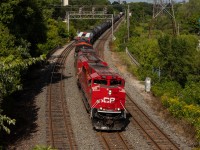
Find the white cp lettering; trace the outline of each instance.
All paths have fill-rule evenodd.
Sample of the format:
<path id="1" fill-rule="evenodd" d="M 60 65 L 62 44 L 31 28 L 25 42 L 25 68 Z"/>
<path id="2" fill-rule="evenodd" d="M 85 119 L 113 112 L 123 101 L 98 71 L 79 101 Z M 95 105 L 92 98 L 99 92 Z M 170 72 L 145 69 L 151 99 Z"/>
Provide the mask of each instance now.
<path id="1" fill-rule="evenodd" d="M 104 97 L 101 101 L 103 103 L 113 103 L 115 100 L 115 98 Z"/>

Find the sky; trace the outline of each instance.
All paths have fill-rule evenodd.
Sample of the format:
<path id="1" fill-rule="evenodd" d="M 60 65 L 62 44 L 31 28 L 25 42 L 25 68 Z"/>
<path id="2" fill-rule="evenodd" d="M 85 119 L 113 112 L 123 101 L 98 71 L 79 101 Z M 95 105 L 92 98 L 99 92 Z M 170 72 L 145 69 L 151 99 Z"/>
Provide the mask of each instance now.
<path id="1" fill-rule="evenodd" d="M 153 0 L 123 0 L 121 1 L 125 1 L 129 3 L 130 2 L 153 2 Z M 173 0 L 177 2 L 182 2 L 184 0 Z M 119 1 L 117 0 L 109 0 L 111 3 L 115 1 Z"/>

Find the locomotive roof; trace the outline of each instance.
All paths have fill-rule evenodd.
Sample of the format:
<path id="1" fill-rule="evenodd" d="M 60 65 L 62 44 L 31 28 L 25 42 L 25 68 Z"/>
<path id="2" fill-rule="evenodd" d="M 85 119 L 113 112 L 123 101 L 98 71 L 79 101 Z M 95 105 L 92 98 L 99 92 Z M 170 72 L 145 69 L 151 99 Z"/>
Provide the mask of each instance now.
<path id="1" fill-rule="evenodd" d="M 121 78 L 118 74 L 113 71 L 109 66 L 108 68 L 108 64 L 102 60 L 96 55 L 90 54 L 89 53 L 86 55 L 81 55 L 79 58 L 82 62 L 86 62 L 91 69 L 95 71 L 91 75 L 92 78 L 100 77 L 100 78 L 104 76 L 106 78 Z"/>
<path id="2" fill-rule="evenodd" d="M 104 61 L 103 61 L 96 55 L 89 53 L 85 54 L 87 55 L 81 55 L 80 58 L 82 61 L 88 62 L 88 64 L 93 64 L 91 63 L 95 64 L 99 64 L 97 63 L 101 64 L 105 64 Z"/>
<path id="3" fill-rule="evenodd" d="M 94 69 L 97 75 L 98 74 L 100 76 L 108 76 L 115 77 L 115 78 L 120 76 L 112 70 L 112 69 L 107 66 L 100 65 L 96 64 L 90 64 L 90 67 Z M 94 75 L 93 76 L 94 78 Z"/>

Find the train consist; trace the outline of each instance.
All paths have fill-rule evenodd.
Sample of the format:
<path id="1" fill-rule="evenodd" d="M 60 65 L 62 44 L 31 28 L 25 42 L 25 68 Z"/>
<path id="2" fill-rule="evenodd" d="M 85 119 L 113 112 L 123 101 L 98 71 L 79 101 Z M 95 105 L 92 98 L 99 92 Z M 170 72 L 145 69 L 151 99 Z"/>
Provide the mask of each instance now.
<path id="1" fill-rule="evenodd" d="M 106 30 L 112 26 L 112 21 L 109 20 L 109 21 L 104 22 L 101 24 L 93 28 L 91 31 L 87 32 L 80 32 L 76 38 L 75 39 L 76 41 L 83 40 L 92 44 L 94 44 L 94 43 Z M 120 14 L 115 16 L 113 19 L 113 24 L 117 22 L 117 21 L 125 14 L 121 13 Z"/>
<path id="2" fill-rule="evenodd" d="M 77 39 L 77 42 L 75 50 L 75 66 L 77 74 L 77 84 L 83 93 L 84 97 L 83 100 L 87 110 L 90 114 L 94 129 L 99 130 L 123 130 L 125 127 L 126 118 L 125 101 L 126 96 L 125 89 L 125 80 L 118 74 L 111 69 L 105 61 L 104 61 L 97 55 L 96 50 L 93 49 L 92 44 L 105 30 L 109 28 L 109 22 L 106 22 L 92 30 L 91 38 L 86 40 L 85 37 Z M 119 15 L 115 22 L 122 16 Z M 99 33 L 97 32 L 92 32 L 96 30 L 99 29 Z"/>

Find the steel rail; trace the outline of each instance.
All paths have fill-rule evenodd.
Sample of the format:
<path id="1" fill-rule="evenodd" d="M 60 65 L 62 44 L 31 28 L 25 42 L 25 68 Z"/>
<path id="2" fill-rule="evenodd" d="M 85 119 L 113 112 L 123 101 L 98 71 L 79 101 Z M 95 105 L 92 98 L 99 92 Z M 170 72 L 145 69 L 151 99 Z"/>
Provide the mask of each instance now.
<path id="1" fill-rule="evenodd" d="M 63 82 L 64 64 L 67 57 L 74 47 L 72 42 L 61 54 L 56 61 L 52 66 L 51 73 L 51 75 L 47 92 L 48 96 L 48 104 L 49 108 L 48 112 L 49 118 L 48 117 L 49 131 L 48 129 L 50 143 L 49 143 L 53 148 L 64 149 L 68 148 L 71 149 L 77 149 L 77 146 L 75 140 L 73 136 L 72 129 L 70 122 L 70 118 L 65 99 L 64 83 Z"/>
<path id="2" fill-rule="evenodd" d="M 135 126 L 137 125 L 142 131 L 143 135 L 144 136 L 148 138 L 150 143 L 149 144 L 155 149 L 167 149 L 178 150 L 179 148 L 158 126 L 152 121 L 142 109 L 135 103 L 133 98 L 131 97 L 129 93 L 127 93 L 127 102 L 131 103 L 125 108 L 129 111 L 129 112 L 134 120 L 130 122 Z"/>

